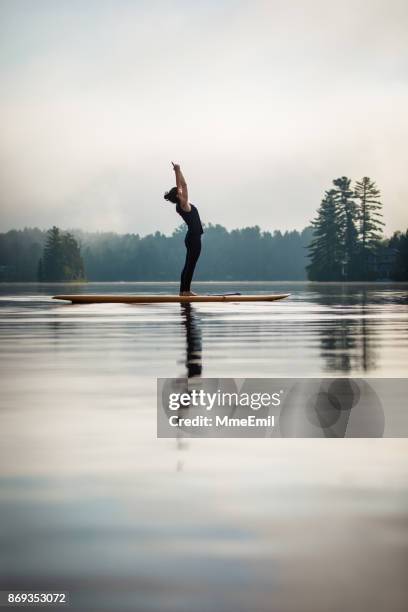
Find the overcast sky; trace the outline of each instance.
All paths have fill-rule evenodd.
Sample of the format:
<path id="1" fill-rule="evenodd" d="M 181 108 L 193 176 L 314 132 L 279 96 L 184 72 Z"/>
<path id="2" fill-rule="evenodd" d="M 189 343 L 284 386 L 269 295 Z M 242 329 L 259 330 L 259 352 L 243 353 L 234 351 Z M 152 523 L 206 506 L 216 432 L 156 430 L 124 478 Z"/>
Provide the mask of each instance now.
<path id="1" fill-rule="evenodd" d="M 220 223 L 229 228 L 258 224 L 263 230 L 302 228 L 310 221 L 332 179 L 345 174 L 354 179 L 367 175 L 375 179 L 382 192 L 387 233 L 408 227 L 407 143 L 408 139 L 408 2 L 404 0 L 244 0 L 139 0 L 0 0 L 0 64 L 2 87 L 0 118 L 1 230 L 27 226 L 75 228 L 146 233 L 157 231 L 169 232 L 180 222 L 172 207 L 163 200 L 163 192 L 174 184 L 170 160 L 180 162 L 189 185 L 190 201 L 198 206 L 204 222 Z"/>

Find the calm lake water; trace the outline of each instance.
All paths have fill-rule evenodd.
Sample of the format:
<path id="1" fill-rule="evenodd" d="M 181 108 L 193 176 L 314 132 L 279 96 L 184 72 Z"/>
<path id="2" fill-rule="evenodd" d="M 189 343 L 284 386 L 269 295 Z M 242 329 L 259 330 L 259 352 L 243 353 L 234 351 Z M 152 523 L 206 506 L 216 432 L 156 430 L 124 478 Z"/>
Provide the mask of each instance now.
<path id="1" fill-rule="evenodd" d="M 293 283 L 196 283 L 198 292 L 291 292 L 290 299 L 274 303 L 233 304 L 72 305 L 51 300 L 55 293 L 176 293 L 175 282 L 68 285 L 0 284 L 1 409 L 0 414 L 0 589 L 70 590 L 74 610 L 223 612 L 398 611 L 407 609 L 407 442 L 403 439 L 278 440 L 250 439 L 156 439 L 156 378 L 201 375 L 207 377 L 306 377 L 335 376 L 408 377 L 408 285 L 353 285 Z"/>

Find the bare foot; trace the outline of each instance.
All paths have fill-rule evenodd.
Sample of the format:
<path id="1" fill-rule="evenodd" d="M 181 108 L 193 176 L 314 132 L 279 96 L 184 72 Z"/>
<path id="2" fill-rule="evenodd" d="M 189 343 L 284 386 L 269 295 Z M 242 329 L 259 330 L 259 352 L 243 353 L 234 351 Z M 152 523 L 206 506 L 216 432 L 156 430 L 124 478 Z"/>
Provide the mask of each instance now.
<path id="1" fill-rule="evenodd" d="M 197 294 L 193 292 L 189 291 L 184 291 L 179 293 L 180 296 L 196 296 Z"/>

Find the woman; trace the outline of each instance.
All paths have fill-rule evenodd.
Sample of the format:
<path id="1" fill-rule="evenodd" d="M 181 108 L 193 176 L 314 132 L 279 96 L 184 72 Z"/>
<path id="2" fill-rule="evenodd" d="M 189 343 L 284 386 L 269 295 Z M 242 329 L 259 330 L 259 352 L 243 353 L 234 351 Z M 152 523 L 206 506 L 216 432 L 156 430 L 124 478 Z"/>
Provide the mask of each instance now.
<path id="1" fill-rule="evenodd" d="M 198 295 L 191 291 L 190 287 L 196 264 L 200 255 L 201 249 L 201 236 L 203 230 L 199 214 L 197 208 L 188 201 L 188 192 L 187 185 L 179 165 L 172 162 L 173 168 L 175 172 L 176 184 L 177 185 L 163 195 L 166 200 L 176 204 L 176 211 L 181 216 L 188 227 L 188 230 L 185 239 L 185 245 L 187 250 L 185 264 L 181 274 L 180 291 L 180 296 L 191 296 Z"/>

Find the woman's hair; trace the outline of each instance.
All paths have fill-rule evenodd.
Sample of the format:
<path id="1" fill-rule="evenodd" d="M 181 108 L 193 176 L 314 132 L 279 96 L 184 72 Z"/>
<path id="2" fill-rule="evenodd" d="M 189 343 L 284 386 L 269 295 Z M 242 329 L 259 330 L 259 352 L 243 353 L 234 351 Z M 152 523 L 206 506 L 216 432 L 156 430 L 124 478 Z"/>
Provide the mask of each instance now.
<path id="1" fill-rule="evenodd" d="M 176 204 L 179 202 L 177 187 L 174 187 L 169 190 L 170 191 L 165 192 L 164 197 L 164 199 L 173 203 Z"/>

